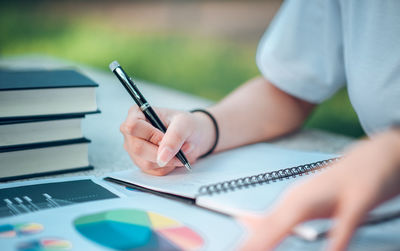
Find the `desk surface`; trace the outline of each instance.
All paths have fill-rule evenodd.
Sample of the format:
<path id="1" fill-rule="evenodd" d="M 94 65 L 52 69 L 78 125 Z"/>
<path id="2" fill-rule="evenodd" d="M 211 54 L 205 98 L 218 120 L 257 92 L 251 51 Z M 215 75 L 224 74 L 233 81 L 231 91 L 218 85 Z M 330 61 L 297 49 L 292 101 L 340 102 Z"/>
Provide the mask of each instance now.
<path id="1" fill-rule="evenodd" d="M 57 175 L 57 177 L 62 176 L 90 175 L 103 176 L 109 172 L 127 169 L 134 167 L 123 147 L 123 138 L 119 131 L 119 126 L 124 120 L 128 110 L 133 102 L 114 76 L 108 70 L 108 66 L 105 62 L 104 71 L 61 60 L 47 57 L 33 55 L 32 56 L 1 58 L 0 67 L 25 68 L 43 68 L 50 69 L 64 67 L 76 67 L 100 85 L 97 91 L 97 102 L 102 113 L 97 115 L 90 115 L 85 118 L 82 125 L 84 135 L 93 141 L 89 147 L 89 159 L 95 170 L 71 174 Z M 277 145 L 294 149 L 326 152 L 333 153 L 341 152 L 355 140 L 351 138 L 318 130 L 302 130 L 296 133 L 273 142 Z M 146 98 L 155 106 L 183 109 L 187 110 L 210 105 L 212 102 L 201 98 L 142 81 L 137 81 Z M 373 228 L 363 228 L 357 234 L 356 241 L 352 243 L 351 250 L 396 250 L 400 245 L 398 238 L 400 231 L 400 220 Z M 278 250 L 320 250 L 323 245 L 323 241 L 313 242 L 306 242 L 294 237 L 290 237 L 283 242 Z"/>

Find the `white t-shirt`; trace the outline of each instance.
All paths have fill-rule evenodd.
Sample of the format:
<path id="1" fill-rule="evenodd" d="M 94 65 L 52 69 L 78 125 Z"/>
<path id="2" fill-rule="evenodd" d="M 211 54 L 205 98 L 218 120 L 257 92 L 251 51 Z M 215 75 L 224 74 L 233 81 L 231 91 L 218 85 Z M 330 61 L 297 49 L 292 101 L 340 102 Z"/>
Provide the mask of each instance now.
<path id="1" fill-rule="evenodd" d="M 260 42 L 257 54 L 257 64 L 262 74 L 277 87 L 292 95 L 313 103 L 320 103 L 331 96 L 344 85 L 347 84 L 350 100 L 365 131 L 369 134 L 386 129 L 394 124 L 400 124 L 400 0 L 365 0 L 361 1 L 351 0 L 329 0 L 309 1 L 291 0 L 284 3 Z"/>

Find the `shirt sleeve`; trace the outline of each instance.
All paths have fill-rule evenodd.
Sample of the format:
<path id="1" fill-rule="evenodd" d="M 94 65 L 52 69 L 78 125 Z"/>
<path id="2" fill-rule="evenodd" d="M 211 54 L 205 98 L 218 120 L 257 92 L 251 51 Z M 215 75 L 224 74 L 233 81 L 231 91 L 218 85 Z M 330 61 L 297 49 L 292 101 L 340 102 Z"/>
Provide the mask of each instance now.
<path id="1" fill-rule="evenodd" d="M 337 1 L 331 0 L 311 1 L 292 0 L 285 1 L 266 32 L 263 36 L 259 44 L 256 58 L 257 64 L 263 76 L 280 89 L 294 96 L 312 103 L 320 103 L 331 96 L 345 84 L 345 77 L 340 9 Z"/>

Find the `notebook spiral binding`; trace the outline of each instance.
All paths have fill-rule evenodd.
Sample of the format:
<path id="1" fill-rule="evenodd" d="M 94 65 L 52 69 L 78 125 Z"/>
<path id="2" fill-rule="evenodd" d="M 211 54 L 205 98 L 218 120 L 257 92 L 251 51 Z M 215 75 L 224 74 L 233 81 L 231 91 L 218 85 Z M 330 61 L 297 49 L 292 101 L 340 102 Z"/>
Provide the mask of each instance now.
<path id="1" fill-rule="evenodd" d="M 322 169 L 330 165 L 340 159 L 338 156 L 337 158 L 333 158 L 302 165 L 283 169 L 278 170 L 240 178 L 221 182 L 213 184 L 201 186 L 199 189 L 199 195 L 211 195 L 215 193 L 225 192 L 253 185 L 260 184 L 267 184 L 270 182 L 274 182 L 278 180 L 293 178 L 297 176 L 306 175 Z"/>

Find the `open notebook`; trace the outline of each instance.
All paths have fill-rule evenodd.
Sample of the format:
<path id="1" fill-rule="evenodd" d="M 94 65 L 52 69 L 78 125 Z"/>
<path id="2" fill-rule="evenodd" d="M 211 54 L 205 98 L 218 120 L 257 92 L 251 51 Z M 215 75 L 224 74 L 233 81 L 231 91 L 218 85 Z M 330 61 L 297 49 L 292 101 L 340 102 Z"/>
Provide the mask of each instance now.
<path id="1" fill-rule="evenodd" d="M 137 168 L 111 174 L 106 180 L 137 188 L 168 197 L 186 201 L 206 208 L 233 215 L 251 212 L 255 213 L 267 210 L 288 186 L 295 181 L 307 178 L 310 174 L 322 169 L 336 160 L 337 155 L 291 150 L 277 147 L 271 144 L 259 143 L 216 154 L 201 160 L 194 164 L 192 172 L 188 172 L 185 168 L 181 168 L 166 176 L 158 177 L 145 174 Z"/>

